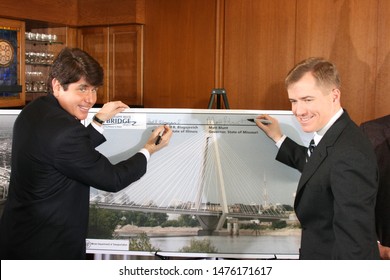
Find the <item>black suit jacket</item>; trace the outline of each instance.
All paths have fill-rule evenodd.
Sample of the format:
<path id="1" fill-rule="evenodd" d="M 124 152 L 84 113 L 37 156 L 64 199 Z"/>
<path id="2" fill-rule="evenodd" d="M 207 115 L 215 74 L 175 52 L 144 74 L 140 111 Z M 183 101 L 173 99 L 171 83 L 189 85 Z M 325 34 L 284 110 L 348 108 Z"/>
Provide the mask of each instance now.
<path id="1" fill-rule="evenodd" d="M 302 172 L 296 194 L 294 205 L 295 210 L 302 227 L 302 234 L 300 254 L 300 259 L 379 259 L 379 255 L 375 231 L 374 208 L 378 185 L 378 174 L 375 156 L 371 145 L 360 129 L 355 125 L 345 111 L 340 118 L 327 131 L 307 162 L 305 161 L 307 148 L 299 145 L 287 137 L 279 150 L 276 159 Z"/>
<path id="2" fill-rule="evenodd" d="M 385 246 L 390 247 L 390 115 L 363 123 L 361 126 L 364 132 L 369 138 L 374 148 L 377 158 L 380 176 L 376 208 L 376 227 L 379 241 Z"/>
<path id="3" fill-rule="evenodd" d="M 90 186 L 110 192 L 117 192 L 137 180 L 146 172 L 147 161 L 143 153 L 138 153 L 126 160 L 114 165 L 94 148 L 105 141 L 104 137 L 91 126 L 85 127 L 76 119 L 62 109 L 54 96 L 50 95 L 32 102 L 24 108 L 18 117 L 14 125 L 12 152 L 11 174 L 8 198 L 0 225 L 0 253 L 1 259 L 85 259 L 85 240 L 87 236 L 89 209 L 89 194 Z"/>

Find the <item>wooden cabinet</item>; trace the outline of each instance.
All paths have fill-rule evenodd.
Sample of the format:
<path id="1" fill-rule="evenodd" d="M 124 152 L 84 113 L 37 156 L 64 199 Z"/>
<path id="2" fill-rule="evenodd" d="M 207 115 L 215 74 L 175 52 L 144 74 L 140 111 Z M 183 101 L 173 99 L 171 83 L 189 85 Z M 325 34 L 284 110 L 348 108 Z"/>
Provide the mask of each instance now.
<path id="1" fill-rule="evenodd" d="M 25 29 L 25 22 L 6 19 L 0 19 L 0 107 L 16 107 L 23 106 L 25 102 L 24 79 L 24 44 L 23 44 Z"/>
<path id="2" fill-rule="evenodd" d="M 90 54 L 102 65 L 105 75 L 104 86 L 98 90 L 98 95 L 97 104 L 103 104 L 109 101 L 115 100 L 119 100 L 131 106 L 143 106 L 143 25 L 117 25 L 119 26 L 99 27 L 87 27 L 78 29 L 78 46 Z"/>
<path id="3" fill-rule="evenodd" d="M 109 58 L 108 49 L 108 27 L 95 27 L 91 28 L 82 28 L 78 30 L 78 44 L 79 48 L 83 49 L 91 55 L 100 63 L 104 70 L 104 85 L 98 90 L 98 94 L 97 103 L 100 104 L 106 103 L 109 99 L 108 94 L 108 74 L 107 76 L 108 68 L 108 56 Z"/>

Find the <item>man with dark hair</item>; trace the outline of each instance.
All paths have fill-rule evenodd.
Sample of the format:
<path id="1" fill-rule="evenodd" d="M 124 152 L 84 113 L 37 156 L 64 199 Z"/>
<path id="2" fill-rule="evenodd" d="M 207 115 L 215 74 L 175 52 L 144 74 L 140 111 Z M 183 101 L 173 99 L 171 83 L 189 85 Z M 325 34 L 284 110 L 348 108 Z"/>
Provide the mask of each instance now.
<path id="1" fill-rule="evenodd" d="M 116 164 L 112 164 L 109 160 L 95 149 L 106 140 L 102 134 L 103 130 L 102 123 L 129 107 L 120 101 L 106 103 L 96 114 L 92 123 L 86 127 L 80 121 L 86 119 L 89 111 L 96 102 L 98 87 L 103 84 L 103 70 L 97 61 L 85 52 L 79 49 L 64 48 L 59 54 L 51 67 L 48 84 L 49 94 L 31 102 L 22 110 L 14 124 L 12 151 L 11 173 L 8 198 L 0 224 L 0 259 L 85 259 L 89 209 L 89 196 L 90 186 L 109 192 L 118 192 L 143 176 L 146 171 L 148 158 L 155 152 L 168 145 L 173 132 L 168 125 L 156 128 L 144 146 L 139 152 Z M 155 144 L 158 134 L 164 131 L 159 144 Z"/>

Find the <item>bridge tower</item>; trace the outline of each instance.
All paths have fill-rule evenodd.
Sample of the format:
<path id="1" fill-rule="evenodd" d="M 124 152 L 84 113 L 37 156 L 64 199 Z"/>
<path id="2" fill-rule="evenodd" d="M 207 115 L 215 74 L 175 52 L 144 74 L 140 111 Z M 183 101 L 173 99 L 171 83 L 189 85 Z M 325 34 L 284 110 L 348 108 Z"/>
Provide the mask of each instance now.
<path id="1" fill-rule="evenodd" d="M 220 203 L 222 211 L 222 215 L 218 218 L 213 216 L 196 216 L 199 221 L 205 234 L 209 234 L 216 230 L 220 230 L 224 223 L 228 214 L 228 205 L 226 196 L 226 192 L 220 157 L 218 143 L 218 139 L 215 133 L 206 133 L 206 143 L 204 153 L 203 165 L 202 170 L 202 179 L 208 163 L 207 161 L 209 150 L 209 146 L 212 142 L 214 145 L 216 171 L 219 184 L 218 183 L 218 188 L 221 200 Z M 206 183 L 202 180 L 195 201 L 195 208 L 199 209 L 202 199 L 202 194 Z M 208 120 L 208 125 L 214 126 L 214 120 Z"/>

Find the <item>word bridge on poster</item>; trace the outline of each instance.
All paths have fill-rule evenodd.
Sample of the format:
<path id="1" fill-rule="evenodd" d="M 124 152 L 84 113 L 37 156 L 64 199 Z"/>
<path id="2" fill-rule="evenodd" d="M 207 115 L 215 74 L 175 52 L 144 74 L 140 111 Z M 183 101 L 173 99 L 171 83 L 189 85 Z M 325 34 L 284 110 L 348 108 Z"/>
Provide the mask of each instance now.
<path id="1" fill-rule="evenodd" d="M 118 193 L 108 193 L 91 189 L 91 203 L 97 203 L 102 207 L 114 209 L 186 214 L 201 216 L 218 216 L 218 223 L 213 227 L 219 230 L 227 217 L 267 217 L 272 219 L 273 209 L 275 218 L 281 218 L 278 209 L 282 205 L 292 205 L 299 176 L 297 171 L 276 161 L 277 146 L 253 123 L 247 120 L 260 114 L 265 113 L 277 118 L 284 133 L 299 143 L 307 144 L 311 136 L 300 131 L 298 124 L 290 111 L 219 110 L 159 109 L 129 109 L 104 124 L 107 141 L 97 148 L 114 163 L 124 160 L 141 149 L 157 125 L 169 124 L 173 131 L 173 135 L 167 147 L 152 155 L 148 165 L 147 173 L 138 181 Z M 85 124 L 90 122 L 94 113 L 92 110 Z"/>

